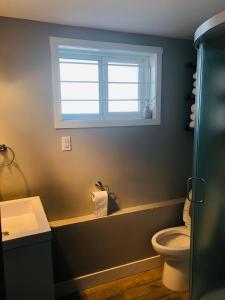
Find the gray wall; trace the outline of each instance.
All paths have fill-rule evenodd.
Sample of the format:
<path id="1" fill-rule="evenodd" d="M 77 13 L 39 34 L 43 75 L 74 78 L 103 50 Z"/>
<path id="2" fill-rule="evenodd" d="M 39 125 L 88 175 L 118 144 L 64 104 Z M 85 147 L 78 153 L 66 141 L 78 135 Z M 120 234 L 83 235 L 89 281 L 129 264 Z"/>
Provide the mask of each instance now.
<path id="1" fill-rule="evenodd" d="M 125 207 L 185 196 L 185 180 L 191 174 L 192 144 L 193 133 L 184 130 L 185 116 L 185 98 L 192 88 L 191 72 L 186 67 L 187 62 L 196 58 L 191 41 L 155 37 L 151 36 L 88 29 L 5 18 L 0 18 L 0 143 L 4 143 L 12 147 L 16 154 L 16 164 L 8 168 L 0 169 L 0 201 L 34 195 L 40 195 L 49 220 L 53 220 L 90 213 L 94 210 L 90 198 L 94 182 L 99 179 L 106 183 L 118 197 L 121 207 Z M 55 130 L 53 124 L 53 115 L 51 81 L 51 70 L 49 44 L 49 36 L 65 37 L 157 46 L 163 47 L 162 86 L 162 121 L 160 126 Z M 142 212 L 63 227 L 54 230 L 54 239 L 53 250 L 56 282 L 153 255 L 149 240 L 153 233 L 160 229 L 181 223 L 181 206 L 175 206 L 171 208 L 164 208 L 153 211 Z M 73 152 L 61 152 L 61 135 L 71 135 Z"/>
<path id="2" fill-rule="evenodd" d="M 55 281 L 58 282 L 67 280 L 87 274 L 120 265 L 150 257 L 156 255 L 151 244 L 151 237 L 158 231 L 170 227 L 177 226 L 182 224 L 182 216 L 183 204 L 173 205 L 149 210 L 139 211 L 123 215 L 119 215 L 111 217 L 99 219 L 93 221 L 69 225 L 56 228 L 53 228 L 53 257 Z"/>
<path id="3" fill-rule="evenodd" d="M 185 98 L 191 89 L 191 72 L 184 66 L 187 62 L 194 59 L 194 52 L 191 41 L 155 37 L 146 35 L 131 34 L 66 26 L 0 17 L 0 95 L 1 101 L 0 114 L 0 142 L 11 146 L 15 151 L 17 164 L 9 168 L 0 169 L 0 199 L 5 200 L 32 195 L 40 195 L 49 219 L 51 220 L 85 214 L 93 211 L 90 195 L 95 181 L 99 179 L 110 186 L 111 190 L 117 194 L 121 207 L 124 207 L 185 196 L 185 180 L 191 173 L 192 145 L 192 133 L 184 131 L 185 108 Z M 55 130 L 53 124 L 53 118 L 50 53 L 49 48 L 49 36 L 65 37 L 158 46 L 163 47 L 162 93 L 162 121 L 160 126 Z M 73 152 L 61 152 L 61 135 L 72 135 Z"/>

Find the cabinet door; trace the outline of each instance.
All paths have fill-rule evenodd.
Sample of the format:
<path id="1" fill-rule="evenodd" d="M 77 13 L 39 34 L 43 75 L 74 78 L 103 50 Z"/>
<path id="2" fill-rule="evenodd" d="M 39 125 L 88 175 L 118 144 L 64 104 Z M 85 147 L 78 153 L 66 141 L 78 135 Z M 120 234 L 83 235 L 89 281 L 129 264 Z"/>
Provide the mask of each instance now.
<path id="1" fill-rule="evenodd" d="M 215 50 L 201 44 L 198 54 L 197 115 L 195 134 L 194 159 L 194 167 L 193 176 L 197 178 L 203 178 L 206 183 L 204 184 L 199 180 L 194 180 L 193 191 L 193 201 L 195 201 L 192 206 L 192 236 L 191 249 L 192 261 L 191 284 L 191 294 L 190 298 L 193 300 L 206 299 L 225 299 L 225 271 L 225 51 Z M 217 296 L 213 297 L 210 293 L 216 290 Z M 202 199 L 204 203 L 196 203 L 201 201 Z"/>

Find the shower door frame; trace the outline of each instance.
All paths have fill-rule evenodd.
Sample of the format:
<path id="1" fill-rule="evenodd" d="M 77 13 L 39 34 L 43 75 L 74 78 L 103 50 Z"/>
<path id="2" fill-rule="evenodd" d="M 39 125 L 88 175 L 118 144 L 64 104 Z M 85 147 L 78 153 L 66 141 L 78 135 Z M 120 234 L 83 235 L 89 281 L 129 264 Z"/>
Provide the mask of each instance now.
<path id="1" fill-rule="evenodd" d="M 218 233 L 218 223 L 221 219 L 221 215 L 225 217 L 225 213 L 221 212 L 221 208 L 225 201 L 220 184 L 220 171 L 224 165 L 223 156 L 220 156 L 224 149 L 224 144 L 220 147 L 223 134 L 225 139 L 225 130 L 217 129 L 216 125 L 214 125 L 212 116 L 215 108 L 218 109 L 224 108 L 224 101 L 221 106 L 214 84 L 214 76 L 218 74 L 218 69 L 225 69 L 225 50 L 217 50 L 203 43 L 199 43 L 197 66 L 197 85 L 196 108 L 196 116 L 194 144 L 193 175 L 193 195 L 191 212 L 192 218 L 191 241 L 191 260 L 190 283 L 190 300 L 199 300 L 205 294 L 218 286 L 224 281 L 225 288 L 225 272 L 218 263 L 213 260 L 218 257 L 219 261 L 223 257 L 221 254 L 224 248 L 224 257 L 221 261 L 221 264 L 225 262 L 225 248 L 220 247 L 220 245 L 225 246 L 225 231 L 224 238 L 220 231 Z M 201 176 L 205 176 L 207 181 L 205 186 L 200 186 L 202 183 L 198 180 Z M 217 153 L 220 159 L 212 163 L 213 154 Z M 217 196 L 212 195 L 213 188 L 218 188 Z M 207 224 L 206 218 L 213 217 Z M 210 215 L 210 207 L 214 215 Z M 205 198 L 205 203 L 200 201 Z M 216 212 L 219 211 L 220 215 Z"/>

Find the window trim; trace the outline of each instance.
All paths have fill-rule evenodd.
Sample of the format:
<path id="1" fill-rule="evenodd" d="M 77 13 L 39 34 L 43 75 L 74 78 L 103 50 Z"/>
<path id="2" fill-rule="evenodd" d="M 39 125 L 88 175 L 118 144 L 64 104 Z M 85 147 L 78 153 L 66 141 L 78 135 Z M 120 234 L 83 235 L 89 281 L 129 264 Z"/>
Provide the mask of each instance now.
<path id="1" fill-rule="evenodd" d="M 55 129 L 70 128 L 106 127 L 133 126 L 160 125 L 161 121 L 161 86 L 162 64 L 162 58 L 163 48 L 159 47 L 114 43 L 84 40 L 65 38 L 51 37 L 49 38 L 50 46 L 52 69 L 52 83 L 53 97 L 54 119 Z M 121 54 L 121 51 L 126 52 L 126 55 L 130 53 L 132 55 L 148 55 L 152 60 L 152 65 L 154 65 L 154 75 L 156 82 L 155 92 L 156 94 L 155 98 L 156 106 L 155 116 L 151 119 L 140 119 L 140 115 L 135 117 L 135 113 L 119 113 L 117 118 L 110 119 L 110 114 L 106 114 L 108 118 L 104 119 L 91 120 L 87 119 L 77 120 L 63 120 L 61 110 L 61 101 L 58 101 L 60 93 L 60 85 L 56 83 L 60 82 L 59 57 L 59 52 L 58 50 L 60 45 L 64 47 L 68 46 L 68 49 L 74 47 L 84 50 L 90 48 L 94 52 L 100 54 L 106 52 L 104 51 L 112 52 L 112 54 Z M 132 115 L 132 119 L 127 117 Z"/>

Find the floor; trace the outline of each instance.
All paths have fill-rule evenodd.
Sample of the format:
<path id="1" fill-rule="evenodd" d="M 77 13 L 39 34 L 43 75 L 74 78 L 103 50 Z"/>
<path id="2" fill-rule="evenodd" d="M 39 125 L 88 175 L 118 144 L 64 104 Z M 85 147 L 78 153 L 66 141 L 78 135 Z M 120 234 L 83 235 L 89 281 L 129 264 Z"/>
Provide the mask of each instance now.
<path id="1" fill-rule="evenodd" d="M 105 284 L 92 288 L 83 291 L 78 294 L 75 294 L 58 299 L 61 300 L 154 300 L 158 299 L 163 300 L 188 300 L 188 292 L 180 293 L 175 293 L 163 286 L 161 279 L 162 269 L 158 268 L 153 270 L 128 277 Z"/>

